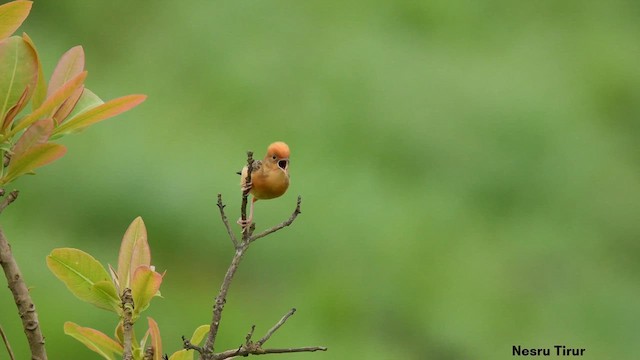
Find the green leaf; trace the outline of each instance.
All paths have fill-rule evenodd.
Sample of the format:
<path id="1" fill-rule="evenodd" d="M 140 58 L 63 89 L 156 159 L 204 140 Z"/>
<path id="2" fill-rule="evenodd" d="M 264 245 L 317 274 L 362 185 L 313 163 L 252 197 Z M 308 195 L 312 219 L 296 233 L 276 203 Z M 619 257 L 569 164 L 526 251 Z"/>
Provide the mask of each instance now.
<path id="1" fill-rule="evenodd" d="M 197 345 L 199 345 L 207 334 L 208 334 L 210 329 L 210 325 L 200 325 L 194 332 L 190 340 L 192 344 Z"/>
<path id="2" fill-rule="evenodd" d="M 142 265 L 150 266 L 150 258 L 151 260 L 150 250 L 147 239 L 147 231 L 144 223 L 141 217 L 136 217 L 129 226 L 125 233 L 121 244 L 118 261 L 118 278 L 121 289 L 130 288 L 131 278 L 136 269 Z"/>
<path id="3" fill-rule="evenodd" d="M 162 275 L 156 272 L 147 265 L 141 265 L 135 270 L 131 284 L 132 295 L 134 302 L 134 310 L 133 315 L 134 319 L 138 317 L 141 312 L 147 309 L 152 298 L 157 295 L 162 281 Z"/>
<path id="4" fill-rule="evenodd" d="M 159 328 L 155 320 L 148 316 L 149 331 L 151 336 L 151 345 L 154 350 L 153 360 L 162 360 L 162 343 Z"/>
<path id="5" fill-rule="evenodd" d="M 32 99 L 32 110 L 36 110 L 39 106 L 40 107 L 46 98 L 47 85 L 42 66 L 36 47 L 31 38 L 24 32 L 23 38 L 31 47 L 36 55 L 38 66 L 38 71 L 37 80 Z"/>
<path id="6" fill-rule="evenodd" d="M 102 265 L 94 258 L 90 255 L 80 250 L 71 248 L 61 248 L 53 250 L 47 258 L 47 265 L 57 278 L 61 280 L 75 296 L 100 308 L 120 313 L 120 300 L 113 285 L 109 280 L 109 275 Z"/>
<path id="7" fill-rule="evenodd" d="M 62 145 L 51 143 L 33 145 L 31 148 L 19 156 L 16 156 L 12 158 L 6 174 L 0 181 L 0 186 L 4 185 L 27 173 L 34 171 L 36 169 L 52 162 L 63 156 L 66 152 L 66 148 Z"/>
<path id="8" fill-rule="evenodd" d="M 62 55 L 50 79 L 47 92 L 47 96 L 51 95 L 58 89 L 71 79 L 84 71 L 85 61 L 85 55 L 82 46 L 75 46 Z"/>
<path id="9" fill-rule="evenodd" d="M 146 99 L 146 95 L 130 95 L 118 98 L 97 106 L 70 119 L 54 130 L 54 134 L 65 134 L 79 131 L 96 123 L 107 119 L 129 110 L 138 105 Z"/>
<path id="10" fill-rule="evenodd" d="M 9 110 L 18 103 L 23 94 L 27 88 L 33 90 L 36 84 L 38 71 L 38 63 L 36 54 L 32 47 L 21 37 L 17 36 L 13 36 L 0 42 L 0 119 L 3 119 Z M 23 102 L 22 107 L 27 103 L 32 91 L 29 91 L 26 95 L 26 100 Z M 21 108 L 13 111 L 17 114 Z"/>
<path id="11" fill-rule="evenodd" d="M 0 5 L 0 41 L 12 35 L 17 30 L 27 17 L 30 11 L 32 5 L 32 1 L 15 1 Z"/>
<path id="12" fill-rule="evenodd" d="M 210 329 L 210 325 L 202 325 L 195 330 L 190 340 L 191 343 L 195 345 L 199 345 L 203 340 L 208 333 Z M 193 350 L 188 350 L 184 349 L 174 352 L 169 358 L 169 360 L 193 360 L 195 353 Z"/>
<path id="13" fill-rule="evenodd" d="M 50 136 L 53 130 L 53 120 L 50 118 L 46 118 L 35 123 L 26 130 L 17 142 L 13 148 L 13 157 L 19 158 L 35 145 L 46 143 Z"/>
<path id="14" fill-rule="evenodd" d="M 105 359 L 112 360 L 120 359 L 123 354 L 123 346 L 100 331 L 90 328 L 80 326 L 72 322 L 65 322 L 64 329 L 65 334 L 73 337 L 85 345 L 91 350 L 99 354 Z"/>
<path id="15" fill-rule="evenodd" d="M 70 97 L 77 88 L 82 85 L 88 72 L 84 71 L 76 76 L 56 91 L 53 95 L 49 97 L 34 111 L 23 119 L 13 127 L 9 133 L 2 138 L 3 141 L 28 127 L 32 124 L 46 115 L 62 104 L 66 99 Z"/>

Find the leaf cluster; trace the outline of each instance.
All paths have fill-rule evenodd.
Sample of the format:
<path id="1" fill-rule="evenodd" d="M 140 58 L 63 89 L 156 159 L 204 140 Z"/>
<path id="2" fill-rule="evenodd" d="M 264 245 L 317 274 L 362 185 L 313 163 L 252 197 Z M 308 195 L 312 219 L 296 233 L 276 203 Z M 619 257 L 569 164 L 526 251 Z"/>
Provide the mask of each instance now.
<path id="1" fill-rule="evenodd" d="M 85 55 L 82 46 L 75 46 L 62 55 L 48 81 L 46 80 L 38 52 L 32 39 L 25 33 L 20 36 L 12 35 L 28 16 L 32 5 L 31 1 L 19 0 L 0 5 L 0 154 L 4 164 L 0 168 L 0 186 L 4 186 L 23 175 L 32 173 L 37 169 L 62 157 L 66 152 L 65 146 L 50 141 L 69 134 L 81 131 L 96 123 L 131 109 L 145 100 L 145 95 L 129 95 L 105 102 L 84 85 L 87 74 L 85 67 Z"/>

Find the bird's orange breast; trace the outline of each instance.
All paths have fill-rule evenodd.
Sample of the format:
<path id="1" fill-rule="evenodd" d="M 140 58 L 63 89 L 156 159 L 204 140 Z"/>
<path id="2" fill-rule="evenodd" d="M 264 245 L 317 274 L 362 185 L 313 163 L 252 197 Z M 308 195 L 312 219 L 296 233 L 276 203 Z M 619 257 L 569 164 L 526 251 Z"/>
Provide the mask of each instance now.
<path id="1" fill-rule="evenodd" d="M 289 184 L 289 176 L 285 172 L 280 170 L 280 169 L 268 171 L 261 171 L 262 169 L 252 175 L 252 187 L 250 192 L 257 199 L 271 199 L 276 198 L 284 194 L 288 188 Z"/>

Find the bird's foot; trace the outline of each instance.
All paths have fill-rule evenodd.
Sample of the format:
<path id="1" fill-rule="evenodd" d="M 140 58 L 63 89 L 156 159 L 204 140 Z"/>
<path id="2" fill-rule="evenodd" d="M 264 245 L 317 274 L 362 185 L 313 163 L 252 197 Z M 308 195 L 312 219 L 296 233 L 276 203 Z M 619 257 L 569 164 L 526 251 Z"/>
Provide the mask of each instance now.
<path id="1" fill-rule="evenodd" d="M 244 229 L 249 228 L 252 222 L 252 219 L 248 219 L 242 220 L 244 219 L 240 218 L 237 220 L 237 224 L 241 226 L 244 232 Z"/>
<path id="2" fill-rule="evenodd" d="M 247 193 L 251 190 L 252 186 L 252 182 L 250 182 L 241 187 L 241 190 L 244 194 L 245 192 Z"/>

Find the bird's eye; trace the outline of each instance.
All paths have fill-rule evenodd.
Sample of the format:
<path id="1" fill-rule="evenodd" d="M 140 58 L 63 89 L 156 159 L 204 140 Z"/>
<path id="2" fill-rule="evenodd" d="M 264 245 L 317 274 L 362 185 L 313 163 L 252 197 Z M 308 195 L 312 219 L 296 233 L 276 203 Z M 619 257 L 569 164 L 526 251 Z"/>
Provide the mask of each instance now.
<path id="1" fill-rule="evenodd" d="M 276 154 L 275 156 L 274 154 L 272 157 L 273 160 L 276 160 L 277 158 Z"/>

